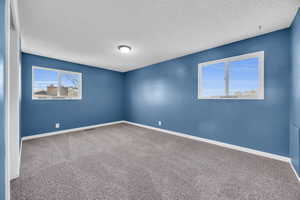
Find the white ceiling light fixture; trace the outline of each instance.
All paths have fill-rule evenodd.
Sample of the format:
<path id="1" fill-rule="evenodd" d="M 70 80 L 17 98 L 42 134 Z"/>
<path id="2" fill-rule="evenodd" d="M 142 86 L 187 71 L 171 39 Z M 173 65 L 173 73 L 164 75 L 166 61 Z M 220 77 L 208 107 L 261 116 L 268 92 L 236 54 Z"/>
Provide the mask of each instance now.
<path id="1" fill-rule="evenodd" d="M 131 47 L 126 45 L 121 45 L 119 46 L 118 47 L 119 51 L 124 54 L 126 54 L 130 52 L 131 51 Z"/>

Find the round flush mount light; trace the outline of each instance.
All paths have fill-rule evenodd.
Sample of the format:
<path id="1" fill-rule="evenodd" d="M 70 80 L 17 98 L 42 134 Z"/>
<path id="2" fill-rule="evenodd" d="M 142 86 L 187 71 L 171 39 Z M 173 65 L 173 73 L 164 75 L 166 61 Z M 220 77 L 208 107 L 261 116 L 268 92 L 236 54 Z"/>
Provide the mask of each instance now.
<path id="1" fill-rule="evenodd" d="M 121 45 L 119 46 L 118 47 L 119 51 L 122 53 L 126 54 L 130 52 L 131 51 L 131 47 L 126 45 Z"/>

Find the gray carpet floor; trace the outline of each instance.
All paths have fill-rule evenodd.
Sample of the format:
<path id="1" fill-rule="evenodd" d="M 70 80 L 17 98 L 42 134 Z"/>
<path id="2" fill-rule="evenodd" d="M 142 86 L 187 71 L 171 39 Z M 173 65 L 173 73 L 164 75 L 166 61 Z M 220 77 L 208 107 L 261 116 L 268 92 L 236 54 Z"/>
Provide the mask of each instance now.
<path id="1" fill-rule="evenodd" d="M 217 146 L 146 129 L 124 124 L 120 124 L 89 130 L 58 135 L 25 141 L 23 145 L 21 163 L 21 173 L 20 177 L 12 181 L 11 190 L 11 196 L 12 200 L 118 200 L 186 200 L 190 199 L 199 200 L 300 200 L 300 186 L 288 163 L 278 161 L 224 148 Z"/>

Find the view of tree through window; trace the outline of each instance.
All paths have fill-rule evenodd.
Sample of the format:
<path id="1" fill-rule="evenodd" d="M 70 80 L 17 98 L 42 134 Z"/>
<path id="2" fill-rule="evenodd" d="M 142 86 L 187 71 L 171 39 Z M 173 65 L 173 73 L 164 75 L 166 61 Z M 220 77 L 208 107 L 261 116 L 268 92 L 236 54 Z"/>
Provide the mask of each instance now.
<path id="1" fill-rule="evenodd" d="M 199 64 L 199 84 L 198 86 L 199 98 L 209 99 L 210 98 L 220 98 L 259 99 L 263 98 L 263 52 L 259 52 L 252 54 L 239 56 L 220 60 L 221 61 L 215 61 Z"/>
<path id="2" fill-rule="evenodd" d="M 68 71 L 57 70 L 48 68 L 37 67 L 33 67 L 33 99 L 81 99 L 81 73 L 74 72 Z"/>

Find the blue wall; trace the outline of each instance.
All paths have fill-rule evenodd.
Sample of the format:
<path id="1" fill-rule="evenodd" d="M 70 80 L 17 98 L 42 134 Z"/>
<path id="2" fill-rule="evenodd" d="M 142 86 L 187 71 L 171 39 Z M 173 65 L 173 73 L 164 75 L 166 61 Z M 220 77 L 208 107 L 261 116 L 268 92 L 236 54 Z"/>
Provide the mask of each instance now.
<path id="1" fill-rule="evenodd" d="M 162 128 L 228 143 L 285 156 L 289 156 L 289 99 L 290 77 L 290 30 L 286 29 L 212 49 L 153 65 L 126 73 L 125 78 L 126 93 L 125 94 L 125 119 L 129 121 L 143 124 L 158 127 L 157 120 L 162 120 Z M 197 67 L 198 63 L 254 52 L 265 51 L 265 100 L 197 100 Z"/>
<path id="2" fill-rule="evenodd" d="M 5 107 L 4 99 L 5 101 L 4 93 L 5 89 L 4 85 L 5 81 L 4 76 L 4 72 L 5 66 L 4 68 L 5 58 L 5 0 L 0 0 L 0 199 L 5 199 L 5 147 L 5 130 L 4 128 L 5 112 L 4 105 Z"/>
<path id="3" fill-rule="evenodd" d="M 292 162 L 295 168 L 300 176 L 300 138 L 299 134 L 300 122 L 300 13 L 299 10 L 291 27 L 291 53 L 292 57 L 291 68 L 291 90 L 290 121 L 290 154 Z"/>
<path id="4" fill-rule="evenodd" d="M 26 136 L 34 134 L 43 133 L 54 131 L 104 123 L 114 121 L 123 120 L 123 91 L 124 74 L 108 70 L 71 63 L 49 58 L 22 53 L 22 94 L 21 117 L 21 132 L 22 136 Z M 81 72 L 82 72 L 82 100 L 32 100 L 32 65 Z M 61 127 L 60 129 L 54 129 L 55 122 L 59 122 Z"/>

